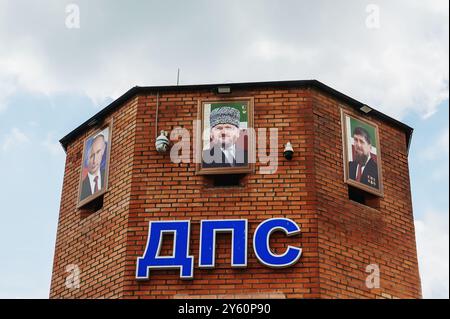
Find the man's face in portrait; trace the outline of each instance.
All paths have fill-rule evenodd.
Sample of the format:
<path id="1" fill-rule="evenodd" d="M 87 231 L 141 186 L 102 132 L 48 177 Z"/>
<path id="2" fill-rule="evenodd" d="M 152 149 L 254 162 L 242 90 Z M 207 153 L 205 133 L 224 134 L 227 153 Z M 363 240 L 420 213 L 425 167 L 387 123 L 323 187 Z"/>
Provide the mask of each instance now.
<path id="1" fill-rule="evenodd" d="M 353 140 L 354 138 L 355 157 L 355 161 L 356 161 L 362 165 L 366 163 L 370 155 L 371 145 L 366 139 L 363 135 L 355 134 L 354 133 Z"/>
<path id="2" fill-rule="evenodd" d="M 100 168 L 101 163 L 105 149 L 105 141 L 103 136 L 99 136 L 94 139 L 89 155 L 88 162 L 88 167 L 89 173 L 94 174 L 96 174 Z"/>
<path id="3" fill-rule="evenodd" d="M 229 124 L 218 124 L 211 129 L 211 138 L 212 144 L 224 146 L 226 148 L 231 146 L 236 143 L 237 140 L 239 136 L 239 127 L 238 129 L 235 125 Z"/>

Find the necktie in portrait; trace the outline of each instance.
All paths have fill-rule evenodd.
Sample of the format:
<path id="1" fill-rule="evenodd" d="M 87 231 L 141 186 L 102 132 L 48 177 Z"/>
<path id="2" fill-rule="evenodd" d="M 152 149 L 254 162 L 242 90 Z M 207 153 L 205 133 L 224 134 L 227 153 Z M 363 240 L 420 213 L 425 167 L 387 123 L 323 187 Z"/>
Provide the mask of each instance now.
<path id="1" fill-rule="evenodd" d="M 98 190 L 98 176 L 95 176 L 94 180 L 95 186 L 94 184 L 94 189 L 93 193 L 96 193 Z"/>
<path id="2" fill-rule="evenodd" d="M 360 182 L 361 180 L 362 170 L 362 166 L 360 165 L 358 165 L 356 179 L 356 181 Z"/>

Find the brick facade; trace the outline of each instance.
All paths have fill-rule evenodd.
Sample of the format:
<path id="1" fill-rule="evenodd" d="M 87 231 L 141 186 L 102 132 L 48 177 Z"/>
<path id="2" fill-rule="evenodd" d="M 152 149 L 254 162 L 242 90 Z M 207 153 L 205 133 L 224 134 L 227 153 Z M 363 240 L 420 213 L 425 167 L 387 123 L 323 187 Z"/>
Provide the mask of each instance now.
<path id="1" fill-rule="evenodd" d="M 361 116 L 361 112 L 317 88 L 260 86 L 234 90 L 227 97 L 254 97 L 254 127 L 278 128 L 279 155 L 277 172 L 273 174 L 247 174 L 240 187 L 226 188 L 211 187 L 206 176 L 195 175 L 195 163 L 171 163 L 169 156 L 157 154 L 154 148 L 156 93 L 138 93 L 104 116 L 105 120 L 113 119 L 113 129 L 108 192 L 104 195 L 103 206 L 99 211 L 88 213 L 76 208 L 83 145 L 83 141 L 96 127 L 87 128 L 68 144 L 50 297 L 55 298 L 334 298 L 421 298 L 421 292 L 416 251 L 405 132 L 393 124 L 369 115 L 363 115 L 379 125 L 385 197 L 377 200 L 377 209 L 351 201 L 348 197 L 348 185 L 344 184 L 340 108 Z M 194 280 L 180 280 L 178 270 L 153 270 L 148 281 L 135 281 L 136 259 L 144 252 L 148 231 L 148 220 L 191 220 L 190 254 L 195 257 Z M 249 223 L 248 266 L 244 269 L 230 268 L 231 235 L 219 235 L 216 244 L 216 267 L 212 269 L 198 269 L 199 225 L 201 219 L 246 218 Z M 271 246 L 281 253 L 287 245 L 299 246 L 304 250 L 298 262 L 289 268 L 271 269 L 260 264 L 254 254 L 251 239 L 257 224 L 270 217 L 287 217 L 301 226 L 301 235 L 287 238 L 276 232 L 271 238 Z M 158 128 L 169 131 L 176 127 L 183 127 L 192 132 L 192 122 L 197 116 L 198 99 L 219 97 L 213 90 L 200 88 L 187 90 L 166 90 L 159 93 Z M 380 268 L 381 288 L 369 290 L 365 284 L 368 264 L 377 264 Z M 79 266 L 81 283 L 78 289 L 67 288 L 65 284 L 68 274 L 66 267 L 72 264 Z M 291 161 L 284 160 L 282 145 L 288 141 L 292 143 L 295 153 Z M 171 248 L 166 240 L 162 251 L 168 253 Z"/>

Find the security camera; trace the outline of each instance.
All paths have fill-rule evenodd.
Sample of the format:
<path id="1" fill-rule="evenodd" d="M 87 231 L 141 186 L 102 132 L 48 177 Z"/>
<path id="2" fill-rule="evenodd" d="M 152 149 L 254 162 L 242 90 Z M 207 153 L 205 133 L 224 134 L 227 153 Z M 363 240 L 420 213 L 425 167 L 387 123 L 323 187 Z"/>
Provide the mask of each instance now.
<path id="1" fill-rule="evenodd" d="M 284 156 L 287 160 L 291 160 L 293 158 L 293 154 L 294 154 L 293 148 L 290 142 L 288 142 L 285 146 L 284 152 Z"/>
<path id="2" fill-rule="evenodd" d="M 166 153 L 169 148 L 170 140 L 167 138 L 168 134 L 166 131 L 162 130 L 160 136 L 159 135 L 156 139 L 155 146 L 158 153 Z"/>

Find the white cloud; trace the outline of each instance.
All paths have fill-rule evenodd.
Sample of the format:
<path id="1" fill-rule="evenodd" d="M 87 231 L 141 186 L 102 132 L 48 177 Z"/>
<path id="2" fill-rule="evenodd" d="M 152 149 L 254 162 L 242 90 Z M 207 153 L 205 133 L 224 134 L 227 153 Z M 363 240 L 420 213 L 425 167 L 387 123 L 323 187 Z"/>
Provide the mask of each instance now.
<path id="1" fill-rule="evenodd" d="M 433 164 L 430 168 L 430 175 L 433 180 L 437 182 L 444 182 L 448 183 L 449 171 L 448 159 L 449 157 L 449 128 L 447 127 L 438 134 L 434 136 L 429 136 L 430 145 L 422 151 L 419 155 L 420 161 L 429 163 L 433 160 Z"/>
<path id="2" fill-rule="evenodd" d="M 432 160 L 443 159 L 446 155 L 448 158 L 449 152 L 449 129 L 448 127 L 443 130 L 436 136 L 430 138 L 430 146 L 421 153 L 422 159 L 427 161 Z"/>
<path id="3" fill-rule="evenodd" d="M 56 156 L 62 156 L 65 154 L 64 153 L 63 149 L 60 143 L 54 138 L 54 134 L 52 133 L 48 133 L 46 139 L 42 142 L 41 143 L 42 146 L 53 155 Z"/>
<path id="4" fill-rule="evenodd" d="M 415 224 L 420 273 L 422 282 L 422 290 L 424 298 L 449 298 L 449 217 L 448 212 L 438 212 L 429 210 L 419 219 L 415 220 Z"/>
<path id="5" fill-rule="evenodd" d="M 29 137 L 23 132 L 20 129 L 16 128 L 12 128 L 9 133 L 6 134 L 2 142 L 1 147 L 4 152 L 8 151 L 12 148 L 20 145 L 23 144 L 29 143 L 30 141 Z"/>
<path id="6" fill-rule="evenodd" d="M 261 39 L 254 42 L 249 45 L 247 49 L 246 54 L 249 58 L 256 57 L 264 61 L 287 60 L 293 62 L 297 62 L 315 58 L 317 55 L 317 49 L 309 48 L 303 48 L 300 50 L 296 47 L 289 44 L 279 43 L 265 39 Z"/>
<path id="7" fill-rule="evenodd" d="M 12 95 L 15 90 L 15 86 L 12 82 L 10 78 L 5 76 L 4 74 L 3 76 L 1 70 L 0 73 L 0 113 L 6 109 L 7 105 L 7 101 L 8 97 Z M 0 71 L 2 67 L 0 63 Z"/>
<path id="8" fill-rule="evenodd" d="M 197 1 L 186 3 L 167 1 L 161 3 L 98 1 L 77 1 L 81 13 L 80 29 L 66 29 L 65 24 L 65 1 L 28 2 L 0 0 L 0 60 L 0 77 L 15 88 L 51 94 L 57 92 L 74 92 L 87 94 L 95 101 L 102 101 L 107 97 L 116 97 L 135 85 L 162 85 L 175 83 L 177 67 L 181 67 L 181 83 L 276 80 L 316 78 L 390 115 L 401 118 L 407 111 L 417 112 L 425 117 L 432 115 L 440 102 L 448 98 L 448 1 L 424 1 L 420 0 L 376 1 L 380 8 L 380 28 L 373 30 L 366 27 L 366 3 L 354 0 L 341 3 L 327 1 L 303 2 L 294 1 L 286 2 L 282 7 L 270 1 L 245 1 L 209 2 Z M 0 89 L 0 96 L 7 96 L 9 91 Z"/>

